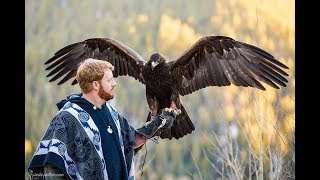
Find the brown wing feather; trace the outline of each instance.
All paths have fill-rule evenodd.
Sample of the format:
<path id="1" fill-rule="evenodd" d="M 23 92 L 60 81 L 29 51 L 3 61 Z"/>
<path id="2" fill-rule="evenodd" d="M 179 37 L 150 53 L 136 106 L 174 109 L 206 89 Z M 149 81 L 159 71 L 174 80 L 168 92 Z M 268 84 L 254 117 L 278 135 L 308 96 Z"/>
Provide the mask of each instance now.
<path id="1" fill-rule="evenodd" d="M 142 74 L 142 69 L 145 63 L 146 63 L 140 55 L 128 47 L 116 40 L 109 38 L 92 38 L 84 41 L 72 44 L 65 47 L 56 52 L 53 57 L 46 61 L 44 65 L 49 65 L 45 70 L 52 70 L 48 73 L 47 77 L 53 76 L 48 82 L 52 82 L 62 77 L 58 84 L 59 85 L 64 83 L 70 79 L 76 76 L 76 72 L 78 67 L 85 59 L 90 58 L 94 58 L 99 59 L 110 62 L 114 67 L 113 75 L 115 77 L 128 75 L 134 78 L 140 82 L 144 84 L 145 83 Z M 74 79 L 72 82 L 72 86 L 78 82 Z"/>
<path id="2" fill-rule="evenodd" d="M 170 70 L 180 84 L 179 94 L 184 95 L 189 94 L 208 86 L 228 86 L 232 84 L 245 87 L 254 87 L 265 91 L 265 87 L 259 82 L 263 82 L 277 89 L 281 86 L 285 87 L 287 80 L 284 76 L 289 76 L 283 69 L 288 69 L 288 67 L 276 59 L 267 52 L 257 47 L 242 42 L 236 41 L 228 37 L 220 36 L 207 36 L 200 39 L 187 50 L 177 59 L 169 63 Z"/>

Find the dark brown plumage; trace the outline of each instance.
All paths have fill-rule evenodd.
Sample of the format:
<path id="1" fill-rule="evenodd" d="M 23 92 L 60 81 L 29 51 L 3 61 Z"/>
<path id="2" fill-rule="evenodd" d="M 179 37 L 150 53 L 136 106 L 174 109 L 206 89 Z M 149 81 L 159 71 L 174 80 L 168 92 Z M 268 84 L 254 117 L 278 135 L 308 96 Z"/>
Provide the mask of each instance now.
<path id="1" fill-rule="evenodd" d="M 287 80 L 284 76 L 289 76 L 283 69 L 288 69 L 288 67 L 260 48 L 223 36 L 207 36 L 200 39 L 196 42 L 179 57 L 171 61 L 167 61 L 160 53 L 154 53 L 147 62 L 136 52 L 118 41 L 110 38 L 94 38 L 66 46 L 54 54 L 45 64 L 51 64 L 45 69 L 50 71 L 47 77 L 53 76 L 50 80 L 50 82 L 54 81 L 63 76 L 58 85 L 62 84 L 75 76 L 78 67 L 86 58 L 94 58 L 110 62 L 115 68 L 113 73 L 114 77 L 123 76 L 131 76 L 146 86 L 146 95 L 148 104 L 153 115 L 157 111 L 166 107 L 176 107 L 182 110 L 175 123 L 170 129 L 163 131 L 159 134 L 161 138 L 178 139 L 193 132 L 195 128 L 187 113 L 181 103 L 180 97 L 210 86 L 228 86 L 232 84 L 238 86 L 259 88 L 261 90 L 265 90 L 264 86 L 259 82 L 263 82 L 274 88 L 279 89 L 279 85 L 285 87 Z M 74 78 L 72 85 L 77 83 Z"/>

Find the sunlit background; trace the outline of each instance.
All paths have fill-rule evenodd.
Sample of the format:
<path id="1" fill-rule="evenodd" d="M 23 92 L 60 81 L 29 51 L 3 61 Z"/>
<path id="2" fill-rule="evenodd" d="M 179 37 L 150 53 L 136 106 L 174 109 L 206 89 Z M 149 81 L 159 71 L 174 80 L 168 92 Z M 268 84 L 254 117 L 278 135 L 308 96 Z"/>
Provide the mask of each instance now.
<path id="1" fill-rule="evenodd" d="M 158 139 L 158 143 L 151 141 L 136 155 L 136 179 L 249 179 L 291 179 L 295 177 L 295 41 L 294 0 L 218 0 L 212 1 L 184 0 L 141 0 L 131 1 L 119 0 L 115 1 L 107 0 L 85 1 L 58 0 L 50 1 L 25 0 L 25 143 L 25 168 L 27 168 L 31 158 L 50 121 L 57 112 L 56 103 L 65 98 L 68 94 L 81 92 L 79 88 L 71 85 L 71 81 L 58 87 L 57 82 L 49 83 L 44 64 L 55 52 L 66 45 L 94 37 L 113 37 L 135 50 L 147 61 L 152 52 L 160 52 L 170 59 L 176 58 L 202 36 L 211 35 L 224 35 L 259 47 L 270 53 L 277 59 L 289 67 L 287 88 L 273 89 L 264 84 L 267 91 L 232 86 L 228 87 L 209 87 L 182 97 L 183 104 L 194 124 L 196 129 L 193 133 L 178 140 Z M 116 96 L 110 103 L 137 128 L 143 125 L 147 116 L 148 108 L 146 101 L 144 85 L 128 76 L 117 78 Z"/>

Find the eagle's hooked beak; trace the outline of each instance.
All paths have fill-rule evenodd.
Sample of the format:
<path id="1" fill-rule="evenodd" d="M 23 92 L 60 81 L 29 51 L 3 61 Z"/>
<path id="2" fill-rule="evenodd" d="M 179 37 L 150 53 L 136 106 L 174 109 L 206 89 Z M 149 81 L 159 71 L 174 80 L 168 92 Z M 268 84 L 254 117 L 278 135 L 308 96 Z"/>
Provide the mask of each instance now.
<path id="1" fill-rule="evenodd" d="M 151 62 L 151 66 L 152 70 L 160 63 L 157 62 Z"/>

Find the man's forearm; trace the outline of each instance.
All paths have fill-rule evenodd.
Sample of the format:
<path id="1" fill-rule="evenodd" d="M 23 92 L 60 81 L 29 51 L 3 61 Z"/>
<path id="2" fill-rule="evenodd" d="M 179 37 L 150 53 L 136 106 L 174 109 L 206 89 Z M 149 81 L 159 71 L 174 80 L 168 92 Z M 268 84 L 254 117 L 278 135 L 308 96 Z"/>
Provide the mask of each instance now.
<path id="1" fill-rule="evenodd" d="M 135 146 L 134 144 L 135 149 L 140 149 L 146 142 L 149 138 L 153 137 L 153 136 L 156 132 L 157 131 L 159 126 L 161 123 L 160 119 L 158 118 L 153 121 L 149 121 L 144 124 L 141 128 L 136 129 L 135 136 Z"/>
<path id="2" fill-rule="evenodd" d="M 171 128 L 172 125 L 175 120 L 176 116 L 177 116 L 182 112 L 179 110 L 174 110 L 169 108 L 165 108 L 165 109 L 161 111 L 160 115 L 158 116 L 153 120 L 147 122 L 140 128 L 135 130 L 135 145 L 134 143 L 135 154 L 137 153 L 146 142 L 148 139 L 154 136 L 158 129 L 166 129 Z"/>

